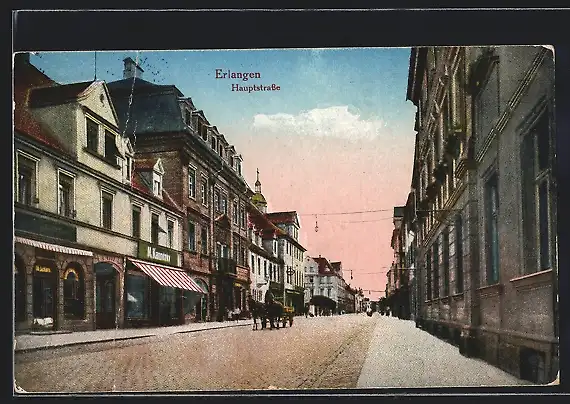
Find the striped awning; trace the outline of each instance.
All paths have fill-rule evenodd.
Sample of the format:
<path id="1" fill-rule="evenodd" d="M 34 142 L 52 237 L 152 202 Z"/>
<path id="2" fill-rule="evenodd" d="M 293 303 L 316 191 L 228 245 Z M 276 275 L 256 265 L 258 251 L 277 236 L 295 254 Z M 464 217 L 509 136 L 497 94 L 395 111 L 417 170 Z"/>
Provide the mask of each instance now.
<path id="1" fill-rule="evenodd" d="M 53 251 L 73 255 L 93 256 L 93 252 L 89 251 L 73 248 L 42 242 L 21 237 L 15 237 L 15 242 L 17 242 L 50 251 Z"/>
<path id="2" fill-rule="evenodd" d="M 207 294 L 200 285 L 195 282 L 187 273 L 182 270 L 176 268 L 159 265 L 152 263 L 131 259 L 129 259 L 130 262 L 149 276 L 161 285 L 164 286 L 177 288 L 196 292 L 198 293 Z"/>

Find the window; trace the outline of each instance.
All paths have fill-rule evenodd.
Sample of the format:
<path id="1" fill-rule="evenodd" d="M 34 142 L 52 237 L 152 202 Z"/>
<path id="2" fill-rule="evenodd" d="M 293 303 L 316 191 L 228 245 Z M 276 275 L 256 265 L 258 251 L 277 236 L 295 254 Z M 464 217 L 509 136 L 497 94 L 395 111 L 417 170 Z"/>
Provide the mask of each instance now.
<path id="1" fill-rule="evenodd" d="M 84 282 L 82 272 L 79 268 L 68 268 L 64 274 L 64 316 L 67 318 L 78 319 L 82 319 L 85 317 L 84 302 Z"/>
<path id="2" fill-rule="evenodd" d="M 241 265 L 246 266 L 246 251 L 245 247 L 240 247 L 241 251 Z"/>
<path id="3" fill-rule="evenodd" d="M 140 239 L 141 233 L 141 208 L 137 206 L 133 206 L 132 209 L 132 236 L 135 238 Z"/>
<path id="4" fill-rule="evenodd" d="M 498 69 L 495 65 L 492 70 L 488 79 L 481 91 L 476 95 L 475 102 L 475 122 L 476 138 L 478 143 L 483 141 L 486 138 L 499 115 L 500 110 L 499 93 L 499 82 Z"/>
<path id="5" fill-rule="evenodd" d="M 256 274 L 255 273 L 255 258 L 253 254 L 251 254 L 251 267 L 252 273 Z"/>
<path id="6" fill-rule="evenodd" d="M 203 140 L 207 142 L 208 138 L 207 128 L 205 124 L 201 122 L 200 121 L 201 134 L 202 140 Z"/>
<path id="7" fill-rule="evenodd" d="M 159 215 L 155 213 L 151 213 L 151 243 L 157 245 L 159 242 Z"/>
<path id="8" fill-rule="evenodd" d="M 201 231 L 201 240 L 202 254 L 208 254 L 208 235 L 207 228 L 204 226 L 202 226 Z"/>
<path id="9" fill-rule="evenodd" d="M 525 273 L 530 273 L 551 268 L 552 234 L 552 228 L 550 207 L 551 203 L 551 168 L 552 164 L 551 149 L 551 136 L 547 114 L 543 112 L 532 129 L 523 139 L 521 154 L 523 193 L 523 220 L 525 263 Z"/>
<path id="10" fill-rule="evenodd" d="M 227 204 L 228 204 L 227 196 L 225 195 L 222 196 L 221 205 L 221 211 L 225 214 L 227 215 L 228 213 L 228 208 Z"/>
<path id="11" fill-rule="evenodd" d="M 116 163 L 116 150 L 115 135 L 111 132 L 109 130 L 105 130 L 105 153 L 104 158 L 113 163 Z"/>
<path id="12" fill-rule="evenodd" d="M 258 257 L 257 263 L 258 275 L 261 275 L 261 259 Z"/>
<path id="13" fill-rule="evenodd" d="M 188 196 L 193 199 L 195 199 L 196 195 L 196 169 L 192 167 L 188 167 Z"/>
<path id="14" fill-rule="evenodd" d="M 450 292 L 450 287 L 449 264 L 449 229 L 444 229 L 443 234 L 443 267 L 444 283 L 443 288 L 444 286 L 443 296 L 449 296 Z"/>
<path id="15" fill-rule="evenodd" d="M 168 220 L 167 225 L 168 248 L 174 248 L 174 223 L 172 220 Z"/>
<path id="16" fill-rule="evenodd" d="M 203 178 L 201 184 L 201 193 L 202 203 L 204 206 L 208 206 L 208 180 Z"/>
<path id="17" fill-rule="evenodd" d="M 215 189 L 214 192 L 214 205 L 216 212 L 220 212 L 222 211 L 221 206 L 221 202 L 220 191 L 217 189 Z"/>
<path id="18" fill-rule="evenodd" d="M 268 278 L 268 272 L 267 265 L 267 261 L 264 260 L 264 274 L 265 278 Z"/>
<path id="19" fill-rule="evenodd" d="M 184 109 L 185 124 L 190 127 L 192 127 L 192 114 L 190 110 L 186 109 Z"/>
<path id="20" fill-rule="evenodd" d="M 432 270 L 431 253 L 429 249 L 426 254 L 426 290 L 427 300 L 431 300 L 432 298 Z"/>
<path id="21" fill-rule="evenodd" d="M 235 169 L 234 162 L 234 158 L 233 156 L 229 156 L 229 160 L 228 158 L 229 164 L 232 168 L 233 169 Z"/>
<path id="22" fill-rule="evenodd" d="M 58 185 L 59 192 L 58 197 L 58 210 L 60 215 L 68 217 L 73 217 L 73 201 L 74 197 L 73 192 L 73 188 L 74 178 L 70 175 L 68 175 L 62 172 L 59 172 L 58 179 L 59 184 Z"/>
<path id="23" fill-rule="evenodd" d="M 463 239 L 462 218 L 459 214 L 455 220 L 456 240 L 456 247 L 455 251 L 456 257 L 456 289 L 457 293 L 463 293 Z"/>
<path id="24" fill-rule="evenodd" d="M 188 247 L 189 251 L 196 251 L 196 247 L 195 245 L 196 241 L 195 237 L 196 229 L 195 223 L 189 220 L 188 225 Z"/>
<path id="25" fill-rule="evenodd" d="M 93 152 L 98 153 L 99 131 L 99 125 L 95 122 L 90 119 L 86 119 L 87 145 L 87 149 Z"/>
<path id="26" fill-rule="evenodd" d="M 216 150 L 216 138 L 217 137 L 213 136 L 211 138 L 211 148 L 214 150 Z"/>
<path id="27" fill-rule="evenodd" d="M 155 177 L 155 178 L 153 181 L 153 191 L 154 195 L 159 196 L 161 195 L 161 183 L 160 179 Z"/>
<path id="28" fill-rule="evenodd" d="M 238 253 L 239 245 L 239 241 L 234 235 L 233 244 L 233 258 L 237 263 L 238 259 Z"/>
<path id="29" fill-rule="evenodd" d="M 17 162 L 18 166 L 18 194 L 17 201 L 27 205 L 31 205 L 34 197 L 34 193 L 36 185 L 36 162 L 18 153 L 18 158 Z"/>
<path id="30" fill-rule="evenodd" d="M 102 201 L 102 227 L 111 231 L 112 227 L 112 211 L 113 195 L 109 193 L 103 191 L 101 199 Z"/>
<path id="31" fill-rule="evenodd" d="M 126 314 L 127 318 L 134 319 L 148 319 L 150 316 L 150 306 L 149 295 L 150 283 L 149 278 L 141 274 L 135 274 L 131 271 L 128 271 L 126 278 L 126 304 L 127 302 Z"/>
<path id="32" fill-rule="evenodd" d="M 130 156 L 126 156 L 125 169 L 126 167 L 126 179 L 129 181 L 131 181 L 132 175 L 132 159 Z"/>
<path id="33" fill-rule="evenodd" d="M 238 225 L 238 219 L 239 215 L 238 210 L 238 201 L 236 200 L 234 200 L 233 204 L 233 208 L 232 212 L 233 220 L 234 224 Z"/>
<path id="34" fill-rule="evenodd" d="M 494 284 L 498 282 L 499 278 L 499 262 L 498 229 L 498 177 L 497 173 L 493 173 L 487 181 L 485 185 L 485 207 L 486 213 L 485 217 L 486 235 L 487 278 L 487 284 Z"/>
<path id="35" fill-rule="evenodd" d="M 242 175 L 241 162 L 239 159 L 237 162 L 237 168 L 238 174 L 241 176 Z"/>
<path id="36" fill-rule="evenodd" d="M 245 207 L 242 206 L 240 209 L 240 226 L 243 228 L 247 227 L 246 226 L 246 216 Z"/>

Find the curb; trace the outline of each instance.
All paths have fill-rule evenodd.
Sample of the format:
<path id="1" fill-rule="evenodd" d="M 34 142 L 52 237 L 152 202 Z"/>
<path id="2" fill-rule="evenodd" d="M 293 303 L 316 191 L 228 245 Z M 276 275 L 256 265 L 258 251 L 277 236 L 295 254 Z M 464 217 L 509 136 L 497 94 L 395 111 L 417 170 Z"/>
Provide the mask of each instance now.
<path id="1" fill-rule="evenodd" d="M 56 345 L 50 345 L 26 348 L 14 348 L 14 353 L 26 353 L 44 350 L 54 350 L 72 346 L 93 344 L 98 343 L 105 343 L 109 342 L 129 340 L 171 335 L 190 333 L 211 330 L 235 327 L 250 325 L 247 322 L 242 324 L 225 325 L 214 327 L 187 330 L 164 334 L 149 334 L 134 336 L 112 338 L 108 338 L 99 340 L 90 340 L 79 342 L 73 342 Z"/>
<path id="2" fill-rule="evenodd" d="M 72 346 L 93 344 L 98 343 L 102 343 L 118 341 L 134 339 L 139 339 L 152 337 L 157 335 L 155 334 L 147 334 L 147 335 L 124 337 L 112 338 L 97 340 L 91 340 L 79 342 L 74 342 L 56 345 L 49 345 L 36 347 L 16 349 L 13 351 L 16 353 L 27 353 L 41 350 L 58 349 Z"/>

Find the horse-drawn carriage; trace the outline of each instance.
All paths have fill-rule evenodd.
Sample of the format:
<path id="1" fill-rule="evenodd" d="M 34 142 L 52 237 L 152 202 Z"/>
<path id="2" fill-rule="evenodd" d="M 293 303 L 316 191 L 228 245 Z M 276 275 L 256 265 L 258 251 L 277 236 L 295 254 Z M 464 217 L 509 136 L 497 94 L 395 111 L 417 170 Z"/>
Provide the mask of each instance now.
<path id="1" fill-rule="evenodd" d="M 263 329 L 267 328 L 267 324 L 269 321 L 270 329 L 274 328 L 279 329 L 281 323 L 283 328 L 285 328 L 288 322 L 290 327 L 293 325 L 294 313 L 293 307 L 283 306 L 281 302 L 275 301 L 268 303 L 264 303 L 249 299 L 249 304 L 250 310 L 253 320 L 253 329 L 258 330 L 257 319 L 260 319 L 261 327 Z"/>

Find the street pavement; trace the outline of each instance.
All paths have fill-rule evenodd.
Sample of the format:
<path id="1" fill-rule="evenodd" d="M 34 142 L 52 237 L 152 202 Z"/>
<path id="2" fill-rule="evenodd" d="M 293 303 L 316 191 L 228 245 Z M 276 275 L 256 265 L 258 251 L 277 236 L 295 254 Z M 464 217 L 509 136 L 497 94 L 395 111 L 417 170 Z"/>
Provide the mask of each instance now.
<path id="1" fill-rule="evenodd" d="M 22 349 L 16 352 L 14 373 L 17 386 L 27 392 L 171 392 L 285 389 L 289 390 L 382 387 L 493 386 L 527 384 L 479 360 L 461 357 L 457 348 L 415 328 L 413 322 L 377 315 L 369 317 L 362 313 L 337 316 L 308 318 L 296 317 L 293 326 L 278 330 L 252 330 L 250 321 L 241 320 L 238 324 L 203 323 L 225 328 L 210 329 L 185 326 L 146 330 L 137 330 L 131 334 L 126 330 L 114 330 L 116 339 L 110 342 L 70 345 L 70 341 L 77 342 L 88 337 L 74 337 L 70 334 L 43 336 L 59 342 L 59 346 L 52 349 L 33 349 L 41 345 L 37 337 L 33 345 L 30 338 L 40 336 L 20 336 L 17 343 Z M 140 337 L 120 340 L 118 335 Z M 64 336 L 68 344 L 62 345 Z M 22 348 L 27 343 L 28 351 Z"/>
<path id="2" fill-rule="evenodd" d="M 191 323 L 177 326 L 146 328 L 105 329 L 92 331 L 76 332 L 37 333 L 17 335 L 15 339 L 14 348 L 16 352 L 27 351 L 91 343 L 106 342 L 167 335 L 231 327 L 251 325 L 250 320 L 237 320 L 233 321 Z"/>
<path id="3" fill-rule="evenodd" d="M 400 320 L 394 317 L 383 317 L 377 322 L 371 344 L 357 384 L 358 388 L 398 387 L 415 388 L 438 387 L 473 387 L 531 385 L 531 383 L 517 378 L 479 359 L 468 358 L 460 354 L 458 348 L 415 327 L 415 322 Z"/>

